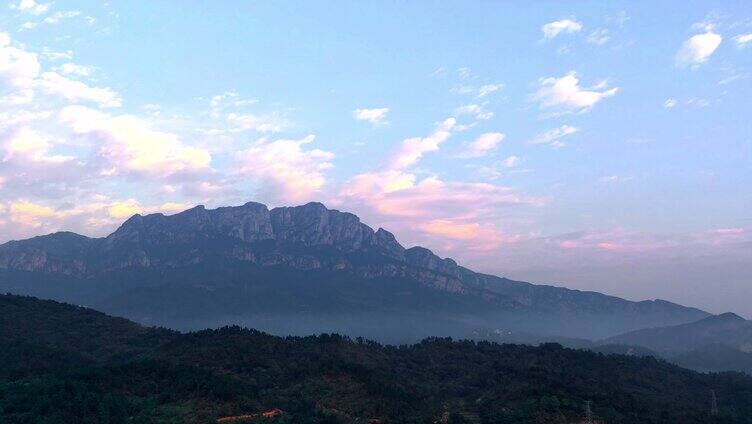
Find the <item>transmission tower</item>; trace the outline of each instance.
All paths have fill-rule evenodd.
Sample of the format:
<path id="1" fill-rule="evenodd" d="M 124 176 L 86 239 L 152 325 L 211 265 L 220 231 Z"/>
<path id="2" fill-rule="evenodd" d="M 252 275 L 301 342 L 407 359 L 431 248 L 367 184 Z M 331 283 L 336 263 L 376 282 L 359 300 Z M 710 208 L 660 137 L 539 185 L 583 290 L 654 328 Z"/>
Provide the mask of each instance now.
<path id="1" fill-rule="evenodd" d="M 718 410 L 717 399 L 716 395 L 715 390 L 711 390 L 711 415 L 713 416 L 717 416 L 718 414 Z"/>

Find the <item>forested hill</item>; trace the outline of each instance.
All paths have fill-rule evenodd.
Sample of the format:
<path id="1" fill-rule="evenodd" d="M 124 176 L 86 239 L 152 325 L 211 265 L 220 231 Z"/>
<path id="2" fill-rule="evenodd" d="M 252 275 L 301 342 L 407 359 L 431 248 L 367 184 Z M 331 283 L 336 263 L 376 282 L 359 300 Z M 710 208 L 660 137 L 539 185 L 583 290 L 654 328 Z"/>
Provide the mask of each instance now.
<path id="1" fill-rule="evenodd" d="M 295 423 L 413 423 L 451 422 L 512 423 L 571 423 L 583 421 L 585 401 L 591 401 L 594 418 L 607 423 L 752 423 L 752 378 L 738 373 L 700 374 L 652 358 L 611 355 L 568 349 L 552 343 L 538 347 L 430 339 L 414 345 L 395 347 L 332 335 L 280 338 L 236 326 L 185 334 L 144 327 L 83 308 L 25 297 L 0 295 L 0 357 L 4 371 L 0 375 L 0 423 L 212 423 L 223 417 L 249 415 L 244 422 Z M 710 416 L 711 392 L 716 391 L 718 416 Z M 278 417 L 265 418 L 254 415 L 277 408 L 283 411 Z"/>

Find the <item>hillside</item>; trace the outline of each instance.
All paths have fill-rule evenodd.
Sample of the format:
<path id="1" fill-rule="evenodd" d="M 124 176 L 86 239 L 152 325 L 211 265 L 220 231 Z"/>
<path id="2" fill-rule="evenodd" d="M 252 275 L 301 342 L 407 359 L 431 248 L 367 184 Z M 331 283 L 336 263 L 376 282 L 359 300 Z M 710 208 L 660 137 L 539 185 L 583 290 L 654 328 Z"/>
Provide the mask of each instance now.
<path id="1" fill-rule="evenodd" d="M 708 317 L 694 322 L 679 325 L 638 330 L 607 339 L 604 343 L 610 343 L 643 346 L 676 363 L 693 369 L 714 371 L 723 370 L 736 370 L 752 373 L 752 322 L 732 313 L 727 313 Z"/>
<path id="2" fill-rule="evenodd" d="M 17 346 L 17 340 L 10 340 L 7 334 L 59 334 L 54 338 L 27 339 L 25 351 L 48 352 L 46 363 L 27 364 L 25 358 L 9 356 L 25 372 L 14 375 L 0 374 L 0 421 L 12 423 L 50 422 L 63 423 L 97 422 L 212 423 L 219 417 L 256 414 L 278 408 L 285 413 L 266 422 L 322 423 L 364 423 L 371 418 L 386 423 L 430 423 L 446 415 L 448 422 L 459 423 L 465 417 L 476 417 L 481 423 L 569 423 L 582 420 L 585 400 L 591 400 L 595 417 L 607 423 L 749 423 L 752 412 L 752 377 L 731 373 L 701 375 L 652 358 L 609 355 L 563 348 L 553 343 L 537 347 L 431 338 L 415 345 L 395 347 L 333 335 L 279 338 L 253 330 L 231 327 L 184 334 L 149 329 L 82 308 L 24 297 L 0 295 L 0 303 L 23 311 L 26 320 L 6 320 L 1 340 L 6 346 Z M 109 346 L 110 340 L 121 332 L 136 338 L 153 331 L 159 336 L 159 343 L 139 344 L 143 349 L 134 357 L 128 343 Z M 108 346 L 76 352 L 76 344 L 65 344 L 59 340 L 79 340 L 85 337 Z M 120 359 L 95 362 L 70 356 L 87 357 L 109 348 L 123 353 L 110 352 L 107 356 Z M 711 389 L 718 395 L 719 415 L 711 418 L 709 407 Z"/>
<path id="3" fill-rule="evenodd" d="M 462 337 L 500 332 L 574 338 L 602 338 L 641 328 L 680 324 L 706 317 L 708 313 L 661 300 L 634 302 L 597 293 L 526 283 L 474 272 L 449 259 L 442 259 L 423 247 L 405 248 L 385 229 L 373 230 L 352 214 L 328 209 L 319 203 L 269 209 L 264 205 L 250 202 L 242 206 L 210 209 L 199 206 L 174 215 L 135 215 L 108 237 L 94 239 L 71 233 L 58 233 L 0 245 L 0 290 L 86 305 L 140 322 L 187 330 L 241 324 L 282 335 L 334 332 L 392 342 L 411 342 L 435 335 Z"/>

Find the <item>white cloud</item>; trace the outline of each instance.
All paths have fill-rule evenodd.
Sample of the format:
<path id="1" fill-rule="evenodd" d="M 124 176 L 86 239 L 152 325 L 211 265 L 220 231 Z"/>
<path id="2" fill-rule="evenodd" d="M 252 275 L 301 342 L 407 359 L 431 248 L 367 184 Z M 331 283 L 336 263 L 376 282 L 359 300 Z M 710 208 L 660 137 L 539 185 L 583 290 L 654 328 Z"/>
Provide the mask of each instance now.
<path id="1" fill-rule="evenodd" d="M 520 164 L 520 159 L 516 156 L 512 155 L 504 159 L 501 163 L 504 167 L 511 168 L 515 167 Z"/>
<path id="2" fill-rule="evenodd" d="M 504 86 L 504 84 L 498 83 L 494 84 L 489 84 L 483 85 L 478 89 L 478 93 L 476 97 L 477 98 L 482 98 L 492 93 L 502 89 Z"/>
<path id="3" fill-rule="evenodd" d="M 687 105 L 690 105 L 703 108 L 706 107 L 710 106 L 711 102 L 709 100 L 702 98 L 692 98 L 688 100 L 687 101 Z"/>
<path id="4" fill-rule="evenodd" d="M 73 53 L 71 50 L 63 51 L 54 51 L 48 48 L 49 47 L 44 47 L 39 55 L 44 58 L 51 61 L 64 60 L 71 60 L 73 57 Z"/>
<path id="5" fill-rule="evenodd" d="M 262 133 L 276 133 L 281 132 L 287 129 L 289 125 L 288 121 L 277 113 L 263 114 L 264 115 L 247 114 L 229 113 L 226 117 L 228 123 L 233 126 L 233 131 L 254 131 Z"/>
<path id="6" fill-rule="evenodd" d="M 60 73 L 68 75 L 89 76 L 91 73 L 91 68 L 84 66 L 68 62 L 61 65 L 57 68 Z"/>
<path id="7" fill-rule="evenodd" d="M 485 133 L 480 135 L 472 142 L 468 144 L 458 156 L 462 158 L 473 158 L 482 157 L 495 149 L 505 136 L 503 133 L 494 132 L 496 133 Z"/>
<path id="8" fill-rule="evenodd" d="M 50 3 L 38 3 L 33 0 L 20 0 L 18 4 L 14 4 L 10 6 L 11 8 L 27 13 L 34 15 L 39 15 L 45 13 L 50 8 Z"/>
<path id="9" fill-rule="evenodd" d="M 396 170 L 406 168 L 418 162 L 425 153 L 437 151 L 440 145 L 450 137 L 452 131 L 456 125 L 456 119 L 449 118 L 438 124 L 433 133 L 426 137 L 418 137 L 405 139 L 398 150 L 393 154 L 389 163 L 389 167 Z"/>
<path id="10" fill-rule="evenodd" d="M 209 104 L 210 108 L 210 116 L 214 118 L 219 118 L 222 114 L 223 110 L 233 107 L 238 108 L 258 103 L 258 98 L 240 98 L 238 93 L 234 91 L 226 91 L 226 92 L 211 97 Z"/>
<path id="11" fill-rule="evenodd" d="M 554 77 L 542 78 L 539 80 L 540 86 L 539 90 L 533 95 L 533 99 L 540 102 L 541 108 L 558 107 L 575 111 L 587 111 L 605 98 L 615 95 L 618 91 L 618 87 L 607 88 L 607 82 L 602 82 L 590 88 L 586 88 L 580 87 L 578 78 L 575 72 L 571 72 L 559 78 Z"/>
<path id="12" fill-rule="evenodd" d="M 474 104 L 469 104 L 456 108 L 454 112 L 455 116 L 469 115 L 473 115 L 476 119 L 481 120 L 487 120 L 493 117 L 494 113 L 485 109 L 484 105 Z"/>
<path id="13" fill-rule="evenodd" d="M 44 72 L 41 77 L 38 83 L 41 88 L 50 95 L 54 95 L 62 97 L 72 102 L 89 101 L 96 103 L 103 107 L 117 107 L 121 106 L 121 99 L 118 93 L 109 88 L 91 87 L 81 81 L 73 80 L 53 72 Z"/>
<path id="14" fill-rule="evenodd" d="M 581 23 L 574 20 L 568 19 L 562 19 L 564 20 L 554 21 L 546 24 L 541 27 L 541 31 L 543 32 L 544 39 L 549 40 L 554 38 L 561 33 L 570 33 L 579 32 L 584 27 Z"/>
<path id="15" fill-rule="evenodd" d="M 664 102 L 664 108 L 669 109 L 670 109 L 676 106 L 678 102 L 677 101 L 676 99 L 670 98 Z"/>
<path id="16" fill-rule="evenodd" d="M 722 36 L 716 33 L 709 27 L 705 33 L 695 35 L 685 41 L 679 50 L 676 55 L 676 62 L 677 66 L 682 67 L 690 66 L 694 68 L 698 67 L 707 61 L 720 45 L 722 41 Z"/>
<path id="17" fill-rule="evenodd" d="M 36 54 L 12 46 L 10 36 L 6 33 L 0 33 L 0 87 L 6 90 L 23 89 L 30 87 L 34 79 L 39 73 L 41 68 Z"/>
<path id="18" fill-rule="evenodd" d="M 58 11 L 53 14 L 48 16 L 40 21 L 29 21 L 25 22 L 21 25 L 20 30 L 30 30 L 35 28 L 42 24 L 55 25 L 65 19 L 69 19 L 80 15 L 80 11 Z"/>
<path id="19" fill-rule="evenodd" d="M 103 161 L 101 174 L 105 175 L 132 174 L 159 176 L 164 177 L 184 173 L 206 172 L 210 170 L 211 155 L 205 149 L 184 145 L 175 134 L 163 132 L 153 129 L 151 123 L 132 115 L 123 115 L 113 116 L 81 106 L 67 106 L 60 112 L 61 122 L 67 124 L 76 133 L 92 137 L 99 145 L 97 152 L 98 158 Z"/>
<path id="20" fill-rule="evenodd" d="M 735 42 L 736 42 L 738 47 L 746 47 L 751 41 L 752 43 L 752 33 L 747 33 L 749 34 L 741 34 L 734 37 Z"/>
<path id="21" fill-rule="evenodd" d="M 533 144 L 547 144 L 555 148 L 565 147 L 565 143 L 561 141 L 562 138 L 579 132 L 579 128 L 568 125 L 562 125 L 561 127 L 538 134 L 531 142 Z"/>
<path id="22" fill-rule="evenodd" d="M 49 24 L 53 25 L 58 23 L 62 20 L 72 18 L 80 15 L 80 11 L 59 11 L 48 17 L 43 20 L 43 22 Z"/>
<path id="23" fill-rule="evenodd" d="M 331 160 L 335 157 L 333 153 L 318 149 L 305 150 L 304 146 L 314 141 L 314 136 L 310 135 L 300 140 L 282 139 L 271 141 L 263 139 L 254 144 L 251 148 L 237 152 L 234 159 L 233 170 L 235 174 L 254 177 L 262 183 L 266 196 L 276 201 L 299 202 L 310 200 L 324 187 L 326 181 L 324 172 L 332 167 Z"/>
<path id="24" fill-rule="evenodd" d="M 17 161 L 29 161 L 50 164 L 61 163 L 73 159 L 72 157 L 59 155 L 48 155 L 51 146 L 48 140 L 33 130 L 27 128 L 23 128 L 11 136 L 4 144 L 5 154 L 2 159 L 2 162 Z"/>
<path id="25" fill-rule="evenodd" d="M 356 120 L 361 121 L 366 121 L 376 125 L 380 125 L 387 124 L 386 118 L 389 108 L 374 108 L 368 109 L 362 108 L 364 109 L 357 109 L 353 111 L 353 115 Z"/>
<path id="26" fill-rule="evenodd" d="M 610 37 L 608 34 L 608 30 L 600 28 L 591 32 L 588 36 L 587 41 L 590 43 L 598 45 L 603 45 L 609 41 Z"/>

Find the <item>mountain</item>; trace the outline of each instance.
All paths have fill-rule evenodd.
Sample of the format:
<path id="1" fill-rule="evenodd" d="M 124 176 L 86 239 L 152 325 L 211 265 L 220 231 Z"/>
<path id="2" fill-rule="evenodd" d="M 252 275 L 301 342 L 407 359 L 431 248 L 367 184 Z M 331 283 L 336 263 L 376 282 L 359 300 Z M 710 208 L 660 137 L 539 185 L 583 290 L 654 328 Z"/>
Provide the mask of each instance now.
<path id="1" fill-rule="evenodd" d="M 331 334 L 306 337 L 278 337 L 236 326 L 186 333 L 146 327 L 81 307 L 14 295 L 0 295 L 0 360 L 0 423 L 193 423 L 244 422 L 323 424 L 328 423 L 545 423 L 549 424 L 583 422 L 587 400 L 597 423 L 748 423 L 752 412 L 752 377 L 736 373 L 701 374 L 649 357 L 607 355 L 548 344 L 536 347 L 432 338 L 413 345 L 393 346 Z M 717 398 L 718 414 L 711 416 L 710 401 L 713 390 Z M 272 411 L 279 416 L 264 418 L 259 414 Z"/>
<path id="2" fill-rule="evenodd" d="M 159 214 L 133 216 L 106 238 L 91 238 L 67 232 L 0 244 L 0 290 L 81 304 L 141 322 L 179 329 L 198 329 L 236 323 L 279 334 L 301 334 L 336 332 L 391 342 L 408 342 L 435 335 L 462 337 L 512 335 L 516 340 L 528 333 L 536 337 L 603 338 L 639 328 L 682 324 L 708 316 L 705 312 L 660 300 L 633 302 L 603 294 L 521 282 L 474 272 L 421 247 L 404 248 L 389 231 L 371 229 L 352 214 L 328 209 L 320 203 L 270 209 L 261 204 L 250 202 L 238 207 L 223 207 L 212 210 L 199 206 L 171 216 Z"/>
<path id="3" fill-rule="evenodd" d="M 673 326 L 637 330 L 609 338 L 604 342 L 643 346 L 672 361 L 689 368 L 708 371 L 729 370 L 743 371 L 752 374 L 752 322 L 732 313 L 725 313 L 704 318 L 694 322 Z"/>
<path id="4" fill-rule="evenodd" d="M 707 317 L 694 322 L 673 326 L 643 329 L 634 331 L 607 339 L 606 341 L 612 343 L 632 344 L 646 347 L 659 353 L 686 352 L 706 345 L 717 344 L 729 346 L 741 351 L 752 352 L 752 322 L 732 313 L 725 313 Z"/>

